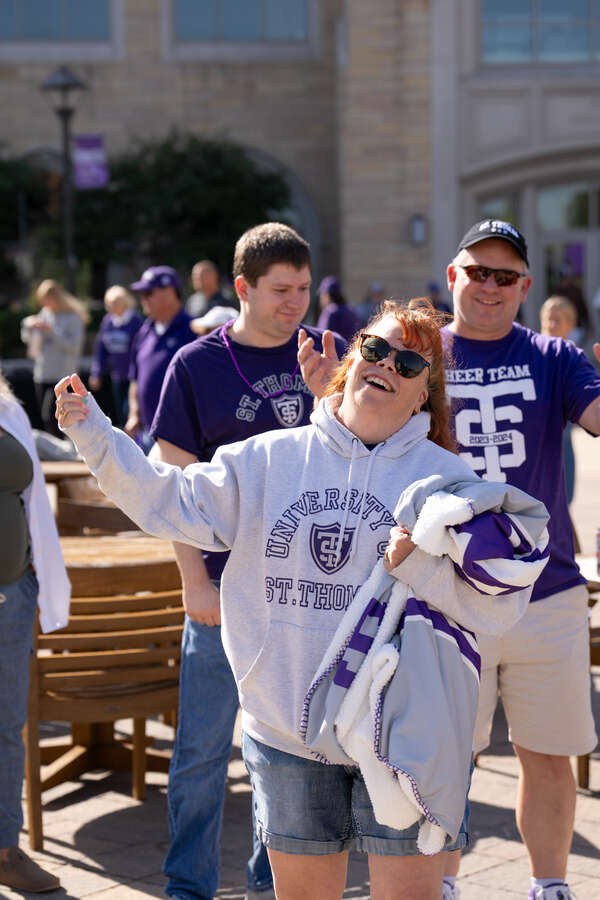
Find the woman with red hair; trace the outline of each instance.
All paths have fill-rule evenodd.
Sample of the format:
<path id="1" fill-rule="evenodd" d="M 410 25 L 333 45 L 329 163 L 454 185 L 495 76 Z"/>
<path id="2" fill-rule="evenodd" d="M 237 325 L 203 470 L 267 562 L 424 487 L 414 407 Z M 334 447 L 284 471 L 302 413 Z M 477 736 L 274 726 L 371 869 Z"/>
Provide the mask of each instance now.
<path id="1" fill-rule="evenodd" d="M 110 426 L 76 374 L 56 385 L 58 420 L 95 474 L 103 491 L 148 533 L 211 550 L 231 550 L 222 578 L 222 640 L 238 686 L 242 710 L 243 752 L 254 790 L 257 831 L 268 850 L 279 900 L 333 900 L 343 895 L 349 849 L 368 852 L 372 895 L 375 900 L 441 900 L 444 851 L 466 846 L 465 808 L 478 680 L 476 643 L 471 631 L 502 632 L 523 613 L 533 582 L 545 564 L 546 516 L 543 506 L 517 490 L 481 481 L 450 448 L 438 317 L 428 305 L 416 300 L 407 306 L 389 305 L 352 344 L 309 426 L 273 431 L 219 449 L 210 463 L 196 463 L 183 470 L 148 459 L 126 435 Z M 436 635 L 435 654 L 441 658 L 451 652 L 453 677 L 418 670 L 403 684 L 433 684 L 432 702 L 408 705 L 420 718 L 404 735 L 422 734 L 401 761 L 375 758 L 382 745 L 365 749 L 354 740 L 361 728 L 351 728 L 343 750 L 326 715 L 317 730 L 309 701 L 331 677 L 331 701 L 351 696 L 355 664 L 368 670 L 369 648 L 377 646 L 368 627 L 388 623 L 387 610 L 400 609 L 399 595 L 413 620 Z M 323 672 L 323 664 L 349 622 L 352 632 Z M 445 701 L 447 681 L 452 682 L 455 716 L 449 717 Z M 373 578 L 385 585 L 385 594 L 370 595 Z M 393 643 L 399 641 L 401 621 L 393 623 Z M 439 734 L 442 720 L 450 733 Z M 438 811 L 436 795 L 445 797 Z"/>

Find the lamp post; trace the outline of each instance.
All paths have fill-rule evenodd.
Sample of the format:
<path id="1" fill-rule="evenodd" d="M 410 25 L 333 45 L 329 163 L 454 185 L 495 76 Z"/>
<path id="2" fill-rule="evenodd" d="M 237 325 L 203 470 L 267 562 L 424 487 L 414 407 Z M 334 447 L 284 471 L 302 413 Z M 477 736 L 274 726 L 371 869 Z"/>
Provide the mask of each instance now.
<path id="1" fill-rule="evenodd" d="M 88 86 L 82 81 L 66 66 L 61 66 L 40 86 L 41 90 L 48 93 L 53 99 L 52 106 L 61 124 L 63 170 L 62 187 L 64 250 L 66 273 L 66 285 L 69 292 L 75 293 L 75 261 L 73 241 L 73 197 L 71 143 L 71 122 L 75 109 L 73 99 L 79 91 L 86 90 Z"/>

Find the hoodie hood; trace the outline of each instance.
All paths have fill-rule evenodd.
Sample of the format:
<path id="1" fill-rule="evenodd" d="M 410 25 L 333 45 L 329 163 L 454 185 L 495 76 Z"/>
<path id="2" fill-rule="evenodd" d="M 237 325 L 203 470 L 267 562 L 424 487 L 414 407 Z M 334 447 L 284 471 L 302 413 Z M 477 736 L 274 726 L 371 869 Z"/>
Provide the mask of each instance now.
<path id="1" fill-rule="evenodd" d="M 368 456 L 372 452 L 335 416 L 342 399 L 342 393 L 322 398 L 311 417 L 312 424 L 316 427 L 319 438 L 324 446 L 341 456 L 350 459 Z M 376 447 L 377 454 L 386 458 L 393 459 L 402 456 L 422 440 L 426 439 L 430 429 L 430 414 L 425 411 L 412 416 L 404 426 Z"/>

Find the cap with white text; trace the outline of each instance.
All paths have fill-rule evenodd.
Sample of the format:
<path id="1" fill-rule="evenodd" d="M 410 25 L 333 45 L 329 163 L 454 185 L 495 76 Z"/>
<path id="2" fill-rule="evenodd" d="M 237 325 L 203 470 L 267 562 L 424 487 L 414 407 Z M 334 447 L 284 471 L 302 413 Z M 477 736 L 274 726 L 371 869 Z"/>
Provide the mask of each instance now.
<path id="1" fill-rule="evenodd" d="M 478 222 L 469 229 L 459 243 L 457 252 L 490 238 L 503 239 L 512 245 L 527 265 L 529 265 L 527 246 L 524 236 L 512 225 L 505 221 L 494 219 L 486 219 Z"/>

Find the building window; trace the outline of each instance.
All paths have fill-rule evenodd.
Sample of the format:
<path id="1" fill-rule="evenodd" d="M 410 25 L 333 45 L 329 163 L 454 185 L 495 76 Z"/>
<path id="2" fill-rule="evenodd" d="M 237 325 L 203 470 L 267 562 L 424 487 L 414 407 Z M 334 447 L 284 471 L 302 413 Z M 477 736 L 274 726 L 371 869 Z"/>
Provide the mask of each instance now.
<path id="1" fill-rule="evenodd" d="M 509 193 L 496 195 L 483 199 L 479 202 L 478 217 L 480 219 L 490 218 L 505 221 L 519 227 L 519 198 L 518 193 Z"/>
<path id="2" fill-rule="evenodd" d="M 236 0 L 175 0 L 173 12 L 173 30 L 176 43 L 181 44 L 193 42 L 228 42 L 242 43 L 265 42 L 304 42 L 308 39 L 307 0 L 244 0 L 243 5 Z"/>
<path id="3" fill-rule="evenodd" d="M 590 227 L 590 186 L 585 183 L 575 183 L 547 187 L 539 190 L 537 194 L 537 225 L 543 231 L 551 231 L 586 228 Z"/>
<path id="4" fill-rule="evenodd" d="M 495 64 L 545 62 L 560 63 L 587 62 L 600 59 L 600 0 L 541 0 L 481 0 L 481 57 L 484 62 Z"/>
<path id="5" fill-rule="evenodd" d="M 0 41 L 7 42 L 104 42 L 110 40 L 110 17 L 109 0 L 0 0 Z"/>

